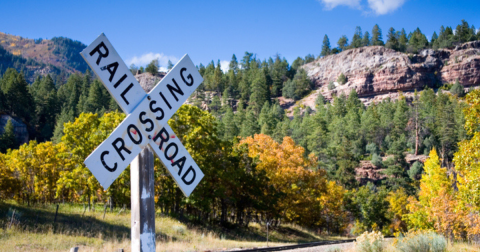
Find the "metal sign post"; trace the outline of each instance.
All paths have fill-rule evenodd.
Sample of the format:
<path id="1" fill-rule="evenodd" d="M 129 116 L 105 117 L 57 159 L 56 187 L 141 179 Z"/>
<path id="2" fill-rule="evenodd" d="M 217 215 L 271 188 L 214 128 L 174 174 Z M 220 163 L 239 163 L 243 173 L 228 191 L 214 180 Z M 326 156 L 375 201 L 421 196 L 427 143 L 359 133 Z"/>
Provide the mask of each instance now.
<path id="1" fill-rule="evenodd" d="M 106 190 L 131 162 L 132 224 L 132 251 L 155 251 L 155 225 L 153 159 L 153 151 L 159 157 L 184 194 L 188 197 L 204 176 L 203 173 L 167 123 L 170 118 L 194 91 L 203 80 L 189 56 L 185 55 L 155 87 L 147 95 L 103 33 L 96 40 L 81 52 L 82 56 L 97 75 L 107 89 L 127 115 L 124 121 L 113 131 L 111 135 L 90 154 L 84 162 L 89 169 Z"/>

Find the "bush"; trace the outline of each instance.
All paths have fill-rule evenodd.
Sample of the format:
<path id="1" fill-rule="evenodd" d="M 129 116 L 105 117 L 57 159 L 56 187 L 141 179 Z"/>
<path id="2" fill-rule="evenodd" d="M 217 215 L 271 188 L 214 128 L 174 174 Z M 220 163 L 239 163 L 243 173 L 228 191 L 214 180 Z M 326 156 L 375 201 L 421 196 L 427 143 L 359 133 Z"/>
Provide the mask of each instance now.
<path id="1" fill-rule="evenodd" d="M 145 70 L 147 72 L 151 73 L 152 75 L 156 75 L 158 73 L 159 67 L 158 59 L 154 59 L 156 60 L 152 60 L 147 66 Z"/>
<path id="2" fill-rule="evenodd" d="M 333 81 L 330 81 L 327 87 L 329 90 L 333 90 L 335 87 L 335 85 Z"/>
<path id="3" fill-rule="evenodd" d="M 464 86 L 459 83 L 458 79 L 457 79 L 454 85 L 451 87 L 450 92 L 454 95 L 458 96 L 459 97 L 463 97 L 465 95 Z"/>
<path id="4" fill-rule="evenodd" d="M 338 83 L 342 85 L 344 85 L 347 81 L 347 80 L 346 76 L 342 73 L 341 73 L 337 80 Z"/>
<path id="5" fill-rule="evenodd" d="M 370 143 L 366 145 L 366 151 L 369 153 L 373 155 L 374 154 L 379 154 L 379 150 L 376 144 L 374 143 Z"/>
<path id="6" fill-rule="evenodd" d="M 371 159 L 372 164 L 378 167 L 381 167 L 382 165 L 382 158 L 377 153 L 373 153 L 372 156 L 372 161 Z"/>
<path id="7" fill-rule="evenodd" d="M 447 240 L 443 236 L 436 233 L 432 231 L 409 231 L 405 237 L 400 237 L 394 240 L 394 244 L 397 249 L 402 252 L 417 252 L 424 251 L 437 252 L 441 252 L 446 251 L 447 245 Z"/>
<path id="8" fill-rule="evenodd" d="M 383 244 L 384 238 L 381 232 L 377 231 L 373 231 L 371 232 L 365 232 L 360 236 L 356 238 L 355 247 L 355 251 L 362 252 L 379 252 L 383 251 Z"/>
<path id="9" fill-rule="evenodd" d="M 421 162 L 417 161 L 409 168 L 408 173 L 409 177 L 413 180 L 416 180 L 420 179 L 419 176 L 422 173 L 423 169 L 423 164 Z"/>

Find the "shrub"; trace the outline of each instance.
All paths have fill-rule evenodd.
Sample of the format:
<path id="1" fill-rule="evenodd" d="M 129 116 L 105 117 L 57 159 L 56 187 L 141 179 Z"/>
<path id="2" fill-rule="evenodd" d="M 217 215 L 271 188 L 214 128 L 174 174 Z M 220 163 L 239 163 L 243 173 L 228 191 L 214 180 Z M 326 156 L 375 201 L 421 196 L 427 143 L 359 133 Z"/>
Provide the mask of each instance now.
<path id="1" fill-rule="evenodd" d="M 356 238 L 355 247 L 355 251 L 362 252 L 379 252 L 383 251 L 383 244 L 384 238 L 381 232 L 377 231 L 373 231 L 371 232 L 365 232 L 360 236 Z"/>
<path id="2" fill-rule="evenodd" d="M 327 87 L 329 90 L 333 90 L 335 87 L 335 85 L 333 81 L 330 81 Z"/>
<path id="3" fill-rule="evenodd" d="M 465 94 L 463 85 L 460 84 L 458 80 L 458 78 L 455 83 L 451 88 L 450 91 L 453 95 L 457 95 L 459 97 L 463 97 Z"/>
<path id="4" fill-rule="evenodd" d="M 417 161 L 409 168 L 408 173 L 409 177 L 413 180 L 417 180 L 419 179 L 419 175 L 422 173 L 423 169 L 423 164 L 421 162 Z"/>
<path id="5" fill-rule="evenodd" d="M 342 73 L 341 73 L 337 80 L 338 83 L 342 85 L 344 85 L 347 81 L 347 80 L 346 76 Z"/>
<path id="6" fill-rule="evenodd" d="M 370 143 L 366 145 L 366 151 L 371 154 L 375 154 L 374 153 L 378 154 L 379 152 L 379 150 L 376 144 L 374 143 Z"/>
<path id="7" fill-rule="evenodd" d="M 377 153 L 373 153 L 372 156 L 372 161 L 371 159 L 372 164 L 378 167 L 381 167 L 382 165 L 382 158 Z"/>
<path id="8" fill-rule="evenodd" d="M 440 252 L 446 251 L 447 245 L 447 240 L 443 236 L 436 233 L 432 231 L 409 231 L 404 237 L 400 237 L 394 240 L 394 244 L 397 249 L 402 252 L 419 252 L 423 251 Z"/>

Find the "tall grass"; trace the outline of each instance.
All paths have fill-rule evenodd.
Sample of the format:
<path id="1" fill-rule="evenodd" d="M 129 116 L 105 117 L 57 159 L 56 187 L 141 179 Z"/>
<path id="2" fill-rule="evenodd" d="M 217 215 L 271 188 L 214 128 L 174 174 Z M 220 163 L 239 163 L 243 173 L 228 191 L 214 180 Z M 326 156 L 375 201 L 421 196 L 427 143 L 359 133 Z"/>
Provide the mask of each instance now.
<path id="1" fill-rule="evenodd" d="M 94 210 L 84 212 L 84 206 L 79 204 L 60 204 L 56 221 L 54 224 L 56 205 L 36 205 L 30 207 L 12 202 L 0 203 L 0 252 L 5 251 L 67 251 L 71 248 L 77 246 L 82 251 L 114 251 L 122 247 L 125 251 L 130 251 L 130 211 L 116 208 L 111 213 L 109 208 L 103 219 L 104 205 L 96 205 Z M 222 250 L 238 248 L 266 247 L 266 228 L 263 224 L 252 223 L 247 227 L 232 225 L 228 227 L 206 223 L 198 223 L 163 215 L 158 213 L 155 219 L 157 251 L 193 251 Z M 293 225 L 284 225 L 277 227 L 270 227 L 269 238 L 269 246 L 277 246 L 329 239 L 339 239 L 343 237 L 330 237 L 320 236 L 310 230 Z"/>

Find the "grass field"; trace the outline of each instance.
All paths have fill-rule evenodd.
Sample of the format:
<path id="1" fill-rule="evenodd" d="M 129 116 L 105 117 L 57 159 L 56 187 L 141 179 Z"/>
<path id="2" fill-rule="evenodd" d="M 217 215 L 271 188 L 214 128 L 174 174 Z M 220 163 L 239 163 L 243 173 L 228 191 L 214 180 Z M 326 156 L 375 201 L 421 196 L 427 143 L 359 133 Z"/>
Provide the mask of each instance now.
<path id="1" fill-rule="evenodd" d="M 130 210 L 121 211 L 118 207 L 111 213 L 108 208 L 103 220 L 104 209 L 102 205 L 97 205 L 93 211 L 84 211 L 83 205 L 65 204 L 60 204 L 56 221 L 54 224 L 56 205 L 36 205 L 30 207 L 12 202 L 0 203 L 0 251 L 67 251 L 71 248 L 76 246 L 80 247 L 80 251 L 114 251 L 122 247 L 125 251 L 130 251 Z M 196 251 L 219 250 L 237 248 L 249 248 L 266 246 L 266 228 L 256 223 L 252 223 L 247 227 L 234 226 L 227 228 L 216 225 L 196 224 L 186 221 L 180 221 L 174 218 L 158 214 L 156 218 L 157 251 Z M 344 237 L 320 236 L 309 230 L 292 225 L 283 225 L 275 228 L 270 228 L 269 241 L 269 246 L 274 246 L 324 240 L 342 239 Z M 12 222 L 13 211 L 15 211 L 15 217 Z"/>

